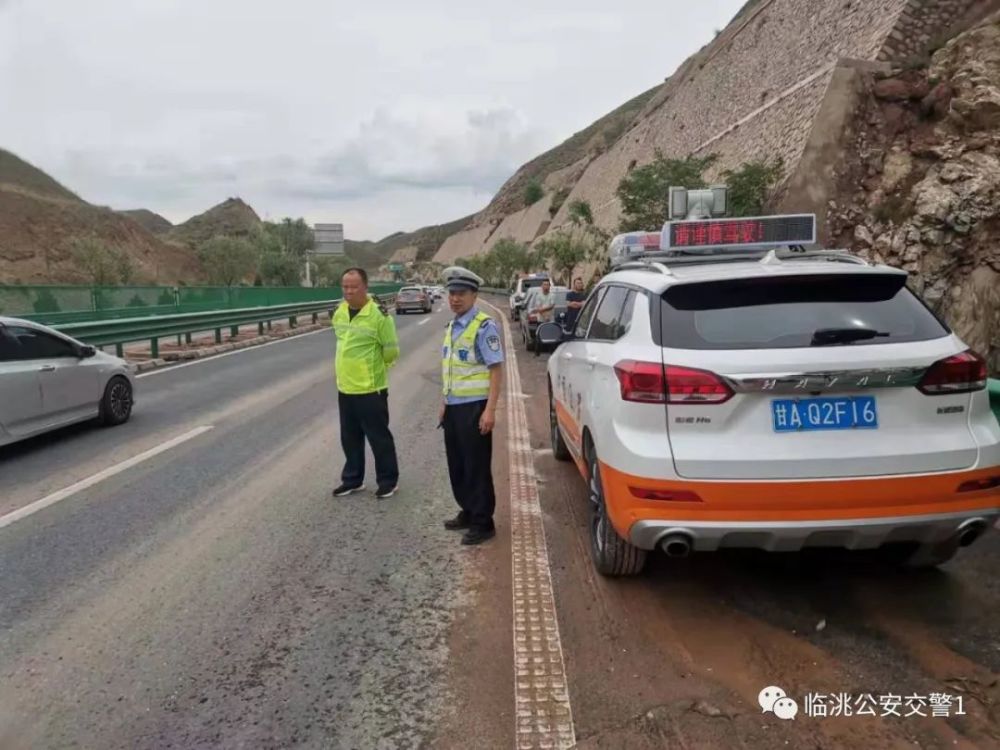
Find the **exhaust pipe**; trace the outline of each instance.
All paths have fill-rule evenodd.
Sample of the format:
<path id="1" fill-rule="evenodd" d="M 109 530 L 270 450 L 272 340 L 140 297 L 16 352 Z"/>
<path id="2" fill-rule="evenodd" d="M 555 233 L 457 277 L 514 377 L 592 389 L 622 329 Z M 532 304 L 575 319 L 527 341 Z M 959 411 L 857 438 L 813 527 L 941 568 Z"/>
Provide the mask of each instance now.
<path id="1" fill-rule="evenodd" d="M 988 526 L 987 522 L 983 519 L 974 519 L 965 523 L 959 528 L 958 537 L 958 542 L 961 547 L 968 547 L 973 543 L 987 530 Z"/>
<path id="2" fill-rule="evenodd" d="M 660 543 L 660 547 L 668 557 L 679 558 L 688 556 L 692 547 L 692 541 L 690 537 L 684 534 L 678 533 L 667 535 Z"/>

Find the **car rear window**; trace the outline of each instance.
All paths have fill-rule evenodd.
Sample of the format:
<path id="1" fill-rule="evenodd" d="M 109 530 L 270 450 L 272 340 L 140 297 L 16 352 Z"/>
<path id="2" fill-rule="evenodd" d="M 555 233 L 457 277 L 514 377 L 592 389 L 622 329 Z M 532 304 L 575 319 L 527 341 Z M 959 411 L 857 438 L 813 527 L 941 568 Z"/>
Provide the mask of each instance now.
<path id="1" fill-rule="evenodd" d="M 661 308 L 660 345 L 671 348 L 708 349 L 790 348 L 816 346 L 824 338 L 816 332 L 848 332 L 837 345 L 867 345 L 930 340 L 948 335 L 949 330 L 905 285 L 906 277 L 901 274 L 829 274 L 724 280 L 676 285 L 663 294 Z M 866 329 L 878 333 L 870 338 L 857 339 L 848 334 L 855 329 Z"/>
<path id="2" fill-rule="evenodd" d="M 525 292 L 532 288 L 539 287 L 548 279 L 542 278 L 538 278 L 536 279 L 526 279 L 522 281 L 522 290 Z"/>

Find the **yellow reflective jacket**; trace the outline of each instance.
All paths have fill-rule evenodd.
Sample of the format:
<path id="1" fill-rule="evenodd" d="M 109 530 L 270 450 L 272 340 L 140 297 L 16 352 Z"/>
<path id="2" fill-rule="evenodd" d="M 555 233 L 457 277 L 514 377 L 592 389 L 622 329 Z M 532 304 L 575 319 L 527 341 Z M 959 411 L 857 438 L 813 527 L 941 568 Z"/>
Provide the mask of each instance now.
<path id="1" fill-rule="evenodd" d="M 388 385 L 387 371 L 399 357 L 398 341 L 394 321 L 380 306 L 378 302 L 370 298 L 367 304 L 351 320 L 348 302 L 342 302 L 337 308 L 331 321 L 337 340 L 335 367 L 337 387 L 340 392 L 352 395 L 371 393 L 386 389 Z"/>
<path id="2" fill-rule="evenodd" d="M 449 323 L 446 329 L 443 347 L 442 372 L 443 392 L 445 396 L 488 398 L 490 387 L 490 375 L 488 366 L 478 360 L 475 347 L 475 343 L 478 332 L 483 323 L 490 320 L 489 316 L 480 311 L 456 339 L 452 342 L 453 320 Z"/>

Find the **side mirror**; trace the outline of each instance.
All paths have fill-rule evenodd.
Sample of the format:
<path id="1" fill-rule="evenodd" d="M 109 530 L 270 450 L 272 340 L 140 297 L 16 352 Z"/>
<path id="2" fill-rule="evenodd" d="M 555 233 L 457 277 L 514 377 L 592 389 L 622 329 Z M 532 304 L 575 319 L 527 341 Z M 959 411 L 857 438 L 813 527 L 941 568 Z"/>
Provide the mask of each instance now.
<path id="1" fill-rule="evenodd" d="M 90 358 L 96 355 L 96 348 L 90 345 L 85 345 L 78 348 L 78 356 L 82 359 Z"/>
<path id="2" fill-rule="evenodd" d="M 538 342 L 544 345 L 554 345 L 564 341 L 565 334 L 560 324 L 554 323 L 544 323 L 538 327 L 536 334 L 536 338 Z"/>

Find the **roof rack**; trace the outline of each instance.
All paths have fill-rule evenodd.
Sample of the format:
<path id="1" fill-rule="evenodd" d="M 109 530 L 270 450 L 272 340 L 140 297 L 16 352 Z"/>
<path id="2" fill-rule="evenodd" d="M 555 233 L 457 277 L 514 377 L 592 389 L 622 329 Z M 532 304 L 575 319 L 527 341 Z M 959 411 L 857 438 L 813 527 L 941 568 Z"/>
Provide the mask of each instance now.
<path id="1" fill-rule="evenodd" d="M 781 264 L 788 260 L 818 259 L 864 266 L 869 266 L 868 262 L 862 258 L 852 255 L 846 249 L 806 250 L 803 246 L 795 245 L 787 247 L 788 252 L 780 254 L 776 251 L 783 248 L 773 248 L 758 262 L 763 265 L 770 265 Z"/>
<path id="2" fill-rule="evenodd" d="M 642 259 L 632 260 L 613 267 L 612 271 L 631 270 L 651 270 L 666 275 L 672 276 L 673 274 L 669 267 L 663 263 L 652 259 L 644 260 Z"/>

